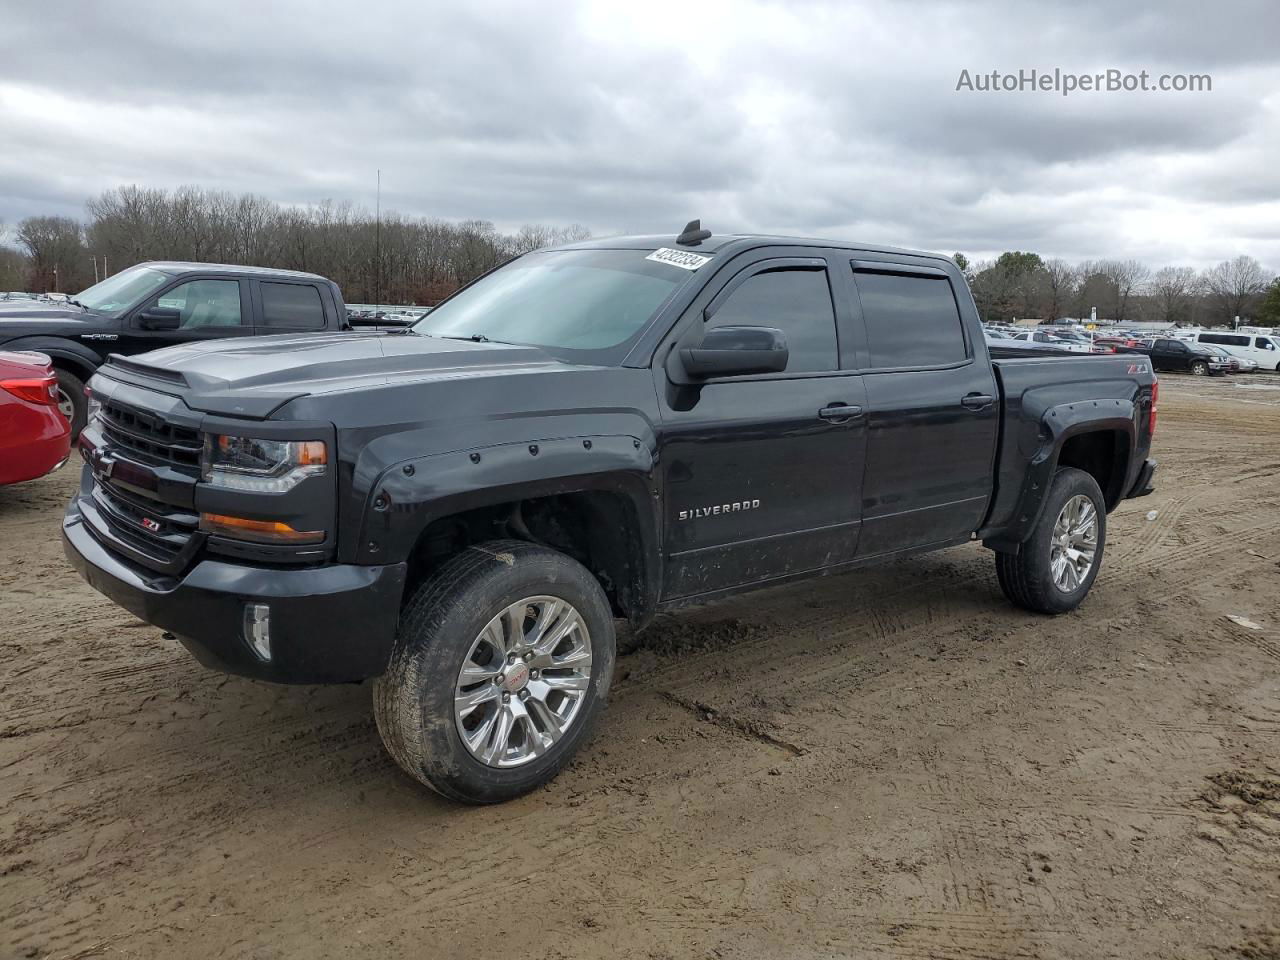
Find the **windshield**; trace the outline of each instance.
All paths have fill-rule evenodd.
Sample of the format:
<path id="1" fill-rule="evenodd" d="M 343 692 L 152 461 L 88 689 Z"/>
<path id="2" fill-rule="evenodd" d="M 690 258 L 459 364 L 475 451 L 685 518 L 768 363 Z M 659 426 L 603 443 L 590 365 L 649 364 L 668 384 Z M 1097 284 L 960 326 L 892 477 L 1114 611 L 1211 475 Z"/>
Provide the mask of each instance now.
<path id="1" fill-rule="evenodd" d="M 676 289 L 691 276 L 691 271 L 666 263 L 646 259 L 649 250 L 564 250 L 531 253 L 507 264 L 463 290 L 425 316 L 413 327 L 417 332 L 439 337 L 471 338 L 576 350 L 599 350 L 620 345 L 639 333 Z"/>
<path id="2" fill-rule="evenodd" d="M 74 297 L 77 302 L 90 309 L 108 313 L 127 309 L 167 282 L 169 278 L 167 274 L 143 267 L 133 267 L 112 276 L 86 289 Z"/>

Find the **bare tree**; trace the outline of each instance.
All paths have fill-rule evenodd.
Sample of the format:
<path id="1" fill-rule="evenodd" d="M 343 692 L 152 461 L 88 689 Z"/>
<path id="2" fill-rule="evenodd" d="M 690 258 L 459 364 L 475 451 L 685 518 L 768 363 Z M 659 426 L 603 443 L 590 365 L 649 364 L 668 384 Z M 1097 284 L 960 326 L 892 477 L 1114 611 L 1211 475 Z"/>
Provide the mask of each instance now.
<path id="1" fill-rule="evenodd" d="M 25 284 L 28 268 L 27 257 L 20 251 L 5 244 L 5 239 L 8 232 L 5 222 L 0 219 L 0 292 L 5 292 L 22 288 Z"/>
<path id="2" fill-rule="evenodd" d="M 1199 274 L 1191 267 L 1166 267 L 1157 271 L 1153 276 L 1149 286 L 1154 308 L 1153 314 L 1162 322 L 1172 325 L 1185 319 L 1190 299 L 1199 288 Z"/>
<path id="3" fill-rule="evenodd" d="M 25 218 L 19 225 L 16 234 L 17 241 L 25 248 L 30 258 L 28 286 L 32 291 L 78 291 L 91 282 L 90 264 L 83 242 L 83 231 L 81 225 L 70 217 L 38 216 Z"/>
<path id="4" fill-rule="evenodd" d="M 1078 272 L 1075 268 L 1062 259 L 1052 259 L 1044 263 L 1039 276 L 1039 281 L 1043 288 L 1042 301 L 1044 307 L 1043 312 L 1046 318 L 1055 322 L 1066 314 L 1075 297 L 1078 280 Z"/>
<path id="5" fill-rule="evenodd" d="M 1123 323 L 1130 315 L 1130 300 L 1150 276 L 1150 269 L 1139 261 L 1130 259 L 1122 261 L 1103 261 L 1099 266 L 1099 272 L 1109 279 L 1113 287 L 1113 319 L 1118 323 Z"/>
<path id="6" fill-rule="evenodd" d="M 1203 277 L 1207 291 L 1219 307 L 1228 322 L 1234 323 L 1236 318 L 1247 315 L 1248 309 L 1266 288 L 1266 277 L 1258 261 L 1246 255 L 1240 255 L 1232 260 L 1224 261 L 1206 272 Z"/>

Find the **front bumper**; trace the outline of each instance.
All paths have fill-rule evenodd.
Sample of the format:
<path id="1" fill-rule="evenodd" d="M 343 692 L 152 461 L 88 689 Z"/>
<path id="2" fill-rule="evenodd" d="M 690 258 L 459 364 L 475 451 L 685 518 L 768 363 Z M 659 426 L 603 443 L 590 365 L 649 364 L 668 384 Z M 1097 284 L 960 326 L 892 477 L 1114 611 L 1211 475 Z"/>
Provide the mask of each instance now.
<path id="1" fill-rule="evenodd" d="M 143 620 L 173 633 L 200 663 L 215 670 L 279 683 L 323 683 L 356 682 L 380 675 L 387 667 L 395 634 L 406 571 L 405 563 L 381 566 L 333 565 L 303 569 L 282 569 L 208 560 L 198 561 L 186 575 L 167 577 L 127 562 L 103 546 L 84 522 L 77 499 L 73 499 L 64 517 L 62 533 L 66 557 L 91 586 Z M 244 608 L 247 603 L 267 604 L 270 609 L 271 659 L 262 660 L 244 637 Z"/>
<path id="2" fill-rule="evenodd" d="M 1149 458 L 1145 461 L 1125 498 L 1139 498 L 1149 495 L 1154 492 L 1154 474 L 1158 465 L 1157 461 Z"/>

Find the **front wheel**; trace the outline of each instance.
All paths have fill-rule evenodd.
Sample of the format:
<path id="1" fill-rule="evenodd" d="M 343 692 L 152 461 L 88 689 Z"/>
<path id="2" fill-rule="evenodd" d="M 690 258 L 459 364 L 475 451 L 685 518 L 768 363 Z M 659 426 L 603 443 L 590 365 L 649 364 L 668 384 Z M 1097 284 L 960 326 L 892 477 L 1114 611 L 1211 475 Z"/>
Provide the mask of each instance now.
<path id="1" fill-rule="evenodd" d="M 87 405 L 84 382 L 73 374 L 63 369 L 55 369 L 58 390 L 57 405 L 60 412 L 71 426 L 71 438 L 73 442 L 77 439 L 86 422 L 87 416 Z"/>
<path id="2" fill-rule="evenodd" d="M 1075 609 L 1087 595 L 1098 573 L 1103 557 L 1106 527 L 1105 503 L 1097 481 L 1089 474 L 1076 468 L 1061 468 L 1056 473 L 1047 496 L 1044 510 L 1030 538 L 1021 545 L 1016 553 L 996 553 L 997 577 L 1005 594 L 1015 605 L 1037 612 L 1057 615 Z"/>
<path id="3" fill-rule="evenodd" d="M 389 753 L 409 774 L 446 797 L 463 802 L 492 803 L 514 798 L 554 778 L 585 739 L 607 698 L 616 654 L 611 606 L 594 576 L 576 561 L 558 551 L 521 541 L 492 541 L 467 548 L 449 560 L 417 590 L 402 612 L 397 639 L 388 670 L 374 685 L 374 706 L 378 728 Z"/>
<path id="4" fill-rule="evenodd" d="M 1209 370 L 1208 365 L 1202 361 L 1196 361 L 1191 366 L 1191 373 L 1195 376 L 1204 376 L 1208 374 Z"/>

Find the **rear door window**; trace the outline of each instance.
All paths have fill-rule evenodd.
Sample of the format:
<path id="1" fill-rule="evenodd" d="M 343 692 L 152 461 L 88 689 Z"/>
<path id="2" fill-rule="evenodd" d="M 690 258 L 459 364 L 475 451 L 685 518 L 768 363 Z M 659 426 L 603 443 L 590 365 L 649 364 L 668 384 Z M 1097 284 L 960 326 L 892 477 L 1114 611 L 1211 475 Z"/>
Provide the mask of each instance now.
<path id="1" fill-rule="evenodd" d="M 947 277 L 856 270 L 854 276 L 866 328 L 871 368 L 916 368 L 952 364 L 965 361 L 968 357 L 957 302 Z"/>
<path id="2" fill-rule="evenodd" d="M 324 309 L 319 290 L 313 285 L 262 281 L 259 286 L 262 310 L 261 325 L 268 327 L 291 329 L 323 329 L 325 325 Z"/>

